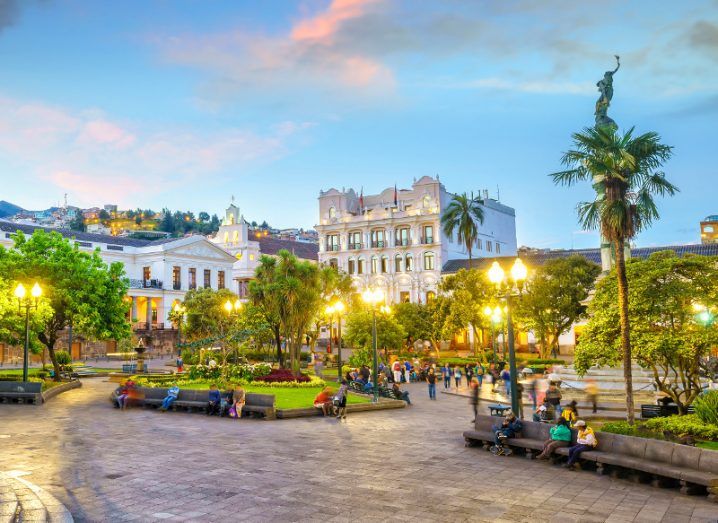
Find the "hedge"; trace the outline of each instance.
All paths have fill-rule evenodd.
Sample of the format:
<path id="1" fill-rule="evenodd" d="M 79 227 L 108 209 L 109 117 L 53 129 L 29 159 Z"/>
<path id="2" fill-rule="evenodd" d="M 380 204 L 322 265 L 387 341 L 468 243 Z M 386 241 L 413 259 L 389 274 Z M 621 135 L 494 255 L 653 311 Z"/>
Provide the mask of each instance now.
<path id="1" fill-rule="evenodd" d="M 709 440 L 718 440 L 718 425 L 704 423 L 694 414 L 680 416 L 658 417 L 637 423 L 632 426 L 625 421 L 612 422 L 606 423 L 601 427 L 601 431 L 618 434 L 645 437 L 649 437 L 655 439 L 664 439 L 664 431 L 668 431 L 678 436 L 686 434 L 697 438 Z"/>

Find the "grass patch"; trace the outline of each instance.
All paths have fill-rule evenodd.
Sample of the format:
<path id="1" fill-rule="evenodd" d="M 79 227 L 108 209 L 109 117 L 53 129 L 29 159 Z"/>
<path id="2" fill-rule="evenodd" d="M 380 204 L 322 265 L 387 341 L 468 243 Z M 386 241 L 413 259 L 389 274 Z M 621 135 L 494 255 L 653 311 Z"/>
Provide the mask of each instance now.
<path id="1" fill-rule="evenodd" d="M 718 451 L 718 442 L 714 441 L 700 441 L 696 443 L 697 448 L 698 447 L 713 450 Z"/>

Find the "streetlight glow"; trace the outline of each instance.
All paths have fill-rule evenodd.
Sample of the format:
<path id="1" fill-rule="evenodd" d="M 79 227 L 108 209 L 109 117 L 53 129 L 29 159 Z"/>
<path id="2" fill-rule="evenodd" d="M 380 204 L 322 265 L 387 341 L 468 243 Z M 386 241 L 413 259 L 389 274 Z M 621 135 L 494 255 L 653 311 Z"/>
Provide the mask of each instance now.
<path id="1" fill-rule="evenodd" d="M 224 309 L 225 309 L 227 313 L 231 313 L 233 309 L 233 305 L 231 301 L 229 300 L 227 300 L 224 305 Z"/>
<path id="2" fill-rule="evenodd" d="M 511 270 L 512 277 L 516 283 L 523 282 L 527 277 L 528 269 L 523 263 L 520 258 L 516 258 Z"/>
<path id="3" fill-rule="evenodd" d="M 493 311 L 491 307 L 487 305 L 487 306 L 484 307 L 483 311 L 484 315 L 488 317 L 492 315 L 493 313 Z"/>
<path id="4" fill-rule="evenodd" d="M 36 282 L 32 288 L 31 290 L 31 294 L 35 299 L 39 298 L 42 294 L 42 290 L 38 283 Z"/>
<path id="5" fill-rule="evenodd" d="M 503 268 L 499 264 L 497 261 L 494 261 L 491 266 L 488 272 L 488 276 L 490 281 L 496 285 L 500 285 L 504 280 L 505 276 L 505 272 Z"/>
<path id="6" fill-rule="evenodd" d="M 234 307 L 235 311 L 239 311 L 242 307 L 243 306 L 242 302 L 238 299 L 234 302 Z"/>
<path id="7" fill-rule="evenodd" d="M 26 295 L 26 290 L 22 283 L 19 283 L 16 288 L 14 292 L 15 297 L 19 299 L 23 299 Z"/>
<path id="8" fill-rule="evenodd" d="M 336 312 L 340 314 L 341 313 L 344 311 L 345 307 L 344 303 L 340 300 L 334 304 L 334 307 L 333 307 Z"/>

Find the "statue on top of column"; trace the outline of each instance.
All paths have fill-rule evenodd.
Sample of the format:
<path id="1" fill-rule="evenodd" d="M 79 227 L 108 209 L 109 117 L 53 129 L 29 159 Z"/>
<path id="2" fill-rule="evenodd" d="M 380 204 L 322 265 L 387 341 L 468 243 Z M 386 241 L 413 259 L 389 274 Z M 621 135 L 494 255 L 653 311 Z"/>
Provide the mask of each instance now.
<path id="1" fill-rule="evenodd" d="M 613 96 L 613 75 L 620 69 L 620 59 L 618 55 L 614 55 L 617 61 L 617 67 L 612 71 L 606 71 L 603 78 L 596 84 L 600 93 L 600 96 L 596 103 L 595 112 L 595 124 L 596 128 L 607 126 L 617 128 L 617 123 L 606 114 Z"/>

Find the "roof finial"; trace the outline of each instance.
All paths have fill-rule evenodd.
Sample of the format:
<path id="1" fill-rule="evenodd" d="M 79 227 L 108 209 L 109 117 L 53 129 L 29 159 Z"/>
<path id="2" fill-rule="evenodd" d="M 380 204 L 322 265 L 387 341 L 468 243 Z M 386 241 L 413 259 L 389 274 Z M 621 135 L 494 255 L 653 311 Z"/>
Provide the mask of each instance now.
<path id="1" fill-rule="evenodd" d="M 235 196 L 233 195 L 231 195 L 231 203 L 234 204 L 235 200 Z"/>

